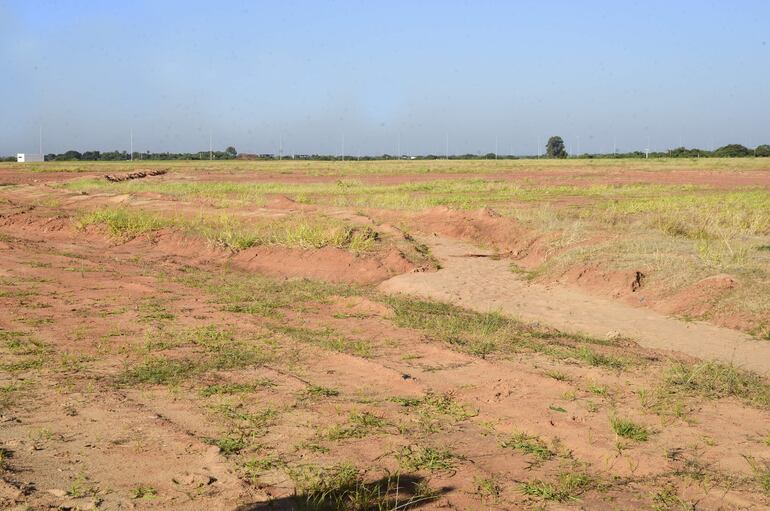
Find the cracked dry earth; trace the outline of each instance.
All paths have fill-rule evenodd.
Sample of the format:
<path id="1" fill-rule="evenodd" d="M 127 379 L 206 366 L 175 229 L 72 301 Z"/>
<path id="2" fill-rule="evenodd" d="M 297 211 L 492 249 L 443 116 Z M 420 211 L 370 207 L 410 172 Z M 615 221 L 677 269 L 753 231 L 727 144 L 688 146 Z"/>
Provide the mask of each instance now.
<path id="1" fill-rule="evenodd" d="M 354 466 L 359 494 L 389 475 L 399 484 L 399 496 L 379 501 L 382 509 L 767 509 L 770 412 L 767 402 L 734 396 L 712 399 L 666 386 L 671 364 L 697 364 L 692 357 L 641 346 L 629 340 L 590 339 L 449 306 L 381 293 L 374 287 L 270 277 L 203 260 L 190 261 L 159 250 L 151 234 L 124 243 L 97 232 L 76 230 L 67 212 L 53 208 L 0 204 L 0 449 L 0 507 L 11 509 L 300 509 L 314 502 L 324 477 Z M 612 426 L 619 418 L 637 426 L 636 432 Z"/>

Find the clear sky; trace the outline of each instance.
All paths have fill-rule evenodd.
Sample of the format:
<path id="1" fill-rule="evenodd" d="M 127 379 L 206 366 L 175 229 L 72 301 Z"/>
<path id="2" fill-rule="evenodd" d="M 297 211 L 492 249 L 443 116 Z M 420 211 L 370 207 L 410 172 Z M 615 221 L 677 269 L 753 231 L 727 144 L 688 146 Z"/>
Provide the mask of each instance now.
<path id="1" fill-rule="evenodd" d="M 241 152 L 277 152 L 282 140 L 285 153 L 341 153 L 343 141 L 346 155 L 394 153 L 400 138 L 402 153 L 444 153 L 447 137 L 451 153 L 494 152 L 496 141 L 499 153 L 533 154 L 549 135 L 560 134 L 572 150 L 599 151 L 644 149 L 649 136 L 652 150 L 682 145 L 709 148 L 734 142 L 751 146 L 770 142 L 770 1 L 679 1 L 393 1 L 180 1 L 164 0 L 84 1 L 0 0 L 0 154 L 37 151 L 38 131 L 42 125 L 44 151 L 129 149 L 129 132 L 133 130 L 134 150 L 207 151 L 211 132 L 215 148 L 233 145 Z"/>

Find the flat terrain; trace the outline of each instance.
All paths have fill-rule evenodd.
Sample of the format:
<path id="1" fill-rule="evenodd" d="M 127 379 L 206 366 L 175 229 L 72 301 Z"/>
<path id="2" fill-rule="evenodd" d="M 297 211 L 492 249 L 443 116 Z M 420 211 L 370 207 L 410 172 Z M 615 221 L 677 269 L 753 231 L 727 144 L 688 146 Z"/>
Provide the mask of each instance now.
<path id="1" fill-rule="evenodd" d="M 769 159 L 317 162 L 177 162 L 0 164 L 0 507 L 12 509 L 657 509 L 767 509 L 770 503 L 770 165 Z M 114 183 L 102 177 L 140 169 L 164 169 L 166 174 Z"/>

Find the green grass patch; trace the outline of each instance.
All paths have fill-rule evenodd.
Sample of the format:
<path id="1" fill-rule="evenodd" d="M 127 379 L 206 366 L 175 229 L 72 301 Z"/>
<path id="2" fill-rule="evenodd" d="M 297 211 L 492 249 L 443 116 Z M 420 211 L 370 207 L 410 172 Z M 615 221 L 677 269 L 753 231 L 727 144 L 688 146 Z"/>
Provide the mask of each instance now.
<path id="1" fill-rule="evenodd" d="M 640 442 L 644 442 L 648 440 L 651 432 L 646 427 L 631 420 L 618 417 L 610 417 L 610 425 L 613 431 L 620 437 Z"/>
<path id="2" fill-rule="evenodd" d="M 117 382 L 124 385 L 147 384 L 155 384 L 172 385 L 180 383 L 194 376 L 208 371 L 233 369 L 263 364 L 272 358 L 265 343 L 260 343 L 258 339 L 241 339 L 236 337 L 233 332 L 215 325 L 208 325 L 191 329 L 168 331 L 164 334 L 171 337 L 172 341 L 166 341 L 169 345 L 178 346 L 190 345 L 200 348 L 199 356 L 192 358 L 175 359 L 158 357 L 149 357 L 137 366 L 128 369 L 118 376 Z"/>
<path id="3" fill-rule="evenodd" d="M 588 474 L 581 472 L 562 472 L 554 481 L 535 480 L 523 483 L 520 490 L 526 495 L 538 498 L 547 501 L 554 501 L 563 502 L 577 499 L 582 494 L 596 486 L 594 479 Z"/>
<path id="4" fill-rule="evenodd" d="M 208 385 L 199 390 L 199 394 L 203 397 L 208 397 L 216 395 L 228 395 L 250 393 L 254 392 L 260 389 L 269 388 L 275 386 L 275 382 L 269 379 L 264 379 L 257 382 L 251 383 L 228 383 Z"/>
<path id="5" fill-rule="evenodd" d="M 401 467 L 407 470 L 426 470 L 431 472 L 451 470 L 456 466 L 457 462 L 463 458 L 446 448 L 405 446 L 397 454 L 397 458 Z"/>
<path id="6" fill-rule="evenodd" d="M 501 442 L 501 447 L 514 449 L 533 456 L 537 461 L 546 461 L 556 456 L 555 452 L 549 448 L 543 440 L 536 436 L 526 434 L 522 432 L 514 433 L 508 438 Z"/>
<path id="7" fill-rule="evenodd" d="M 401 296 L 388 296 L 378 298 L 394 310 L 394 322 L 399 326 L 421 330 L 430 338 L 443 342 L 458 350 L 483 358 L 495 354 L 507 354 L 525 352 L 541 353 L 558 360 L 571 359 L 581 361 L 589 365 L 617 369 L 622 369 L 635 362 L 629 358 L 622 358 L 600 353 L 585 345 L 611 346 L 613 342 L 581 336 L 566 334 L 550 329 L 528 326 L 516 320 L 498 313 L 480 313 L 445 303 L 412 299 Z"/>
<path id="8" fill-rule="evenodd" d="M 271 330 L 281 333 L 301 342 L 311 344 L 329 350 L 367 358 L 372 356 L 372 350 L 369 342 L 361 340 L 350 339 L 341 335 L 330 328 L 314 329 L 284 325 L 268 325 Z"/>
<path id="9" fill-rule="evenodd" d="M 357 227 L 321 215 L 311 216 L 290 216 L 271 219 L 252 219 L 246 220 L 226 215 L 212 216 L 201 216 L 194 218 L 164 215 L 135 208 L 119 207 L 107 207 L 80 214 L 76 220 L 76 226 L 82 229 L 92 225 L 104 225 L 112 236 L 121 239 L 128 239 L 164 229 L 171 228 L 202 238 L 214 244 L 240 251 L 254 246 L 277 245 L 298 248 L 321 248 L 329 246 L 345 249 L 358 253 L 372 251 L 380 234 L 368 227 Z"/>
<path id="10" fill-rule="evenodd" d="M 387 422 L 382 418 L 365 410 L 364 412 L 353 412 L 350 414 L 347 422 L 333 426 L 326 431 L 324 436 L 331 440 L 339 440 L 351 438 L 362 438 L 374 434 L 383 432 Z"/>
<path id="11" fill-rule="evenodd" d="M 740 369 L 734 366 L 715 362 L 705 362 L 700 364 L 690 365 L 679 363 L 672 365 L 666 375 L 663 384 L 665 390 L 671 393 L 681 393 L 713 399 L 732 397 L 736 398 L 751 406 L 762 409 L 770 408 L 770 383 L 764 378 L 755 373 Z"/>
<path id="12" fill-rule="evenodd" d="M 347 511 L 412 509 L 422 503 L 435 499 L 440 494 L 431 488 L 427 482 L 420 478 L 398 474 L 388 474 L 377 481 L 367 482 L 364 478 L 364 472 L 348 462 L 330 466 L 305 465 L 288 468 L 288 473 L 295 486 L 294 509 L 309 511 Z"/>

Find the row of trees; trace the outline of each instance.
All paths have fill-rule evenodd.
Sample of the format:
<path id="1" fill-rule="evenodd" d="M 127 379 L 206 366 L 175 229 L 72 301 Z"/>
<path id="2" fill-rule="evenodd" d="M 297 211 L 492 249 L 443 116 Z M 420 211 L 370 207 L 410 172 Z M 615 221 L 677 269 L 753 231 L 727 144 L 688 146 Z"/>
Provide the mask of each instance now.
<path id="1" fill-rule="evenodd" d="M 730 144 L 712 151 L 695 148 L 680 147 L 663 152 L 649 152 L 649 157 L 653 158 L 750 157 L 770 157 L 770 145 L 764 144 L 751 149 L 739 144 Z M 133 160 L 229 160 L 237 158 L 260 160 L 278 159 L 278 156 L 271 154 L 254 155 L 246 154 L 239 155 L 235 148 L 231 146 L 222 151 L 204 151 L 192 153 L 150 152 L 133 152 Z M 546 147 L 546 158 L 565 158 L 569 157 L 590 159 L 611 158 L 646 158 L 648 153 L 641 151 L 618 153 L 585 153 L 577 155 L 568 155 L 562 138 L 558 136 L 549 137 Z M 71 150 L 62 153 L 45 154 L 45 161 L 123 161 L 130 160 L 132 155 L 125 151 L 88 151 L 82 152 Z M 370 161 L 375 160 L 393 160 L 398 159 L 431 160 L 443 159 L 447 156 L 431 154 L 415 156 L 403 156 L 384 154 L 345 158 Z M 463 160 L 484 159 L 517 159 L 521 156 L 490 153 L 482 154 L 449 155 L 449 159 Z M 328 161 L 339 161 L 343 157 L 335 155 L 304 154 L 291 156 L 282 155 L 282 159 L 294 159 Z M 15 161 L 16 157 L 0 157 L 0 161 Z M 532 155 L 522 158 L 532 158 L 540 156 Z"/>
<path id="2" fill-rule="evenodd" d="M 657 157 L 689 158 L 712 157 L 748 157 L 752 156 L 761 157 L 770 157 L 770 145 L 765 144 L 757 146 L 752 150 L 740 144 L 729 144 L 712 151 L 695 148 L 689 148 L 681 147 L 670 150 L 666 152 L 650 152 L 648 156 Z M 546 147 L 546 156 L 550 158 L 566 158 L 568 155 L 562 138 L 558 136 L 549 137 Z M 628 153 L 594 154 L 588 154 L 578 155 L 578 157 L 589 158 L 602 158 L 606 157 L 629 158 L 635 158 L 646 157 L 647 153 L 639 151 Z"/>
<path id="3" fill-rule="evenodd" d="M 231 146 L 222 151 L 204 151 L 193 153 L 174 153 L 168 152 L 152 153 L 148 151 L 144 152 L 134 152 L 132 156 L 128 151 L 87 151 L 81 152 L 74 150 L 70 150 L 63 153 L 50 153 L 45 155 L 45 161 L 113 161 L 140 160 L 227 160 L 236 158 L 238 154 L 235 148 Z M 6 161 L 15 161 L 15 156 L 2 159 Z"/>

